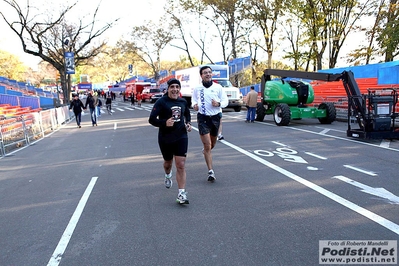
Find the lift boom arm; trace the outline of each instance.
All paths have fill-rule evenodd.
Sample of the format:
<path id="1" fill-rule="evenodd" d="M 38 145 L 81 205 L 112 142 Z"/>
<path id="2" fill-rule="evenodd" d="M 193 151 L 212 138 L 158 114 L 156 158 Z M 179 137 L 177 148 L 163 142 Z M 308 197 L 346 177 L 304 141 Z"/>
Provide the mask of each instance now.
<path id="1" fill-rule="evenodd" d="M 354 77 L 353 71 L 345 71 L 341 73 L 336 74 L 330 73 L 308 72 L 304 71 L 282 70 L 278 69 L 265 69 L 262 77 L 261 86 L 261 97 L 263 98 L 265 86 L 266 82 L 271 80 L 271 76 L 278 76 L 283 79 L 288 77 L 293 78 L 297 78 L 310 80 L 331 81 L 337 81 L 342 80 L 348 98 L 351 97 L 354 99 L 350 104 L 352 104 L 352 109 L 360 113 L 362 119 L 364 119 L 366 114 L 365 113 L 362 100 L 362 95 Z M 364 127 L 359 116 L 358 123 L 360 127 Z"/>

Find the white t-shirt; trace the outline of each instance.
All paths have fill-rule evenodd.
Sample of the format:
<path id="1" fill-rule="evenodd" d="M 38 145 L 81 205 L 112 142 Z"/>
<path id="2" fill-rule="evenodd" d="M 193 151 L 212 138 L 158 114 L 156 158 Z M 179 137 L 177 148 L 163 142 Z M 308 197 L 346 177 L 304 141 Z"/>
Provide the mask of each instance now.
<path id="1" fill-rule="evenodd" d="M 192 98 L 192 106 L 198 105 L 198 112 L 202 114 L 212 116 L 222 112 L 222 108 L 226 107 L 228 104 L 228 98 L 221 85 L 214 82 L 209 88 L 206 88 L 201 84 L 194 88 Z M 220 103 L 220 107 L 216 107 L 212 106 L 212 99 Z"/>

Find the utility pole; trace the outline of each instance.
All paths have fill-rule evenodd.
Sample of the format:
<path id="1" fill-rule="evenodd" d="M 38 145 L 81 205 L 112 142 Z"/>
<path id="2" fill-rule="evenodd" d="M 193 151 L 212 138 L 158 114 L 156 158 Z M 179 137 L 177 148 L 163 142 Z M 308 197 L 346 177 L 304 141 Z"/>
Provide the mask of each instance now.
<path id="1" fill-rule="evenodd" d="M 67 95 L 63 94 L 67 97 L 67 101 L 69 102 L 70 95 L 69 94 L 71 87 L 71 79 L 70 74 L 74 74 L 75 72 L 74 54 L 72 51 L 72 44 L 70 40 L 70 38 L 66 38 L 63 40 L 64 60 L 64 66 L 66 77 L 67 89 L 66 87 L 67 93 Z M 65 48 L 66 46 L 67 50 Z"/>

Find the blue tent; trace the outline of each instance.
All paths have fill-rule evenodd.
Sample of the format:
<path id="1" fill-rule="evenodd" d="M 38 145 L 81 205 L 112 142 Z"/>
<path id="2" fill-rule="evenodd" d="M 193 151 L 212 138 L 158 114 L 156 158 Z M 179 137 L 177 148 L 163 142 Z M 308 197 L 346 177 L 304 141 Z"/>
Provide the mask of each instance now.
<path id="1" fill-rule="evenodd" d="M 125 91 L 126 89 L 126 85 L 124 84 L 119 83 L 121 84 L 116 84 L 111 87 L 109 87 L 109 91 L 118 92 Z"/>

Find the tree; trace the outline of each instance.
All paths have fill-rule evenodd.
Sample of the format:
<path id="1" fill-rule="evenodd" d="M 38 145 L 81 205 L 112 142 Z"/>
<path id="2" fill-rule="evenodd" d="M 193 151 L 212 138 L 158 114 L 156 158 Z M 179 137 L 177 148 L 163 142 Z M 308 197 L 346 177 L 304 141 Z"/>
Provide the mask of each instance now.
<path id="1" fill-rule="evenodd" d="M 340 51 L 349 34 L 353 32 L 356 28 L 355 25 L 364 14 L 368 12 L 370 0 L 361 5 L 360 6 L 358 0 L 346 0 L 342 1 L 334 2 L 332 7 L 331 20 L 330 18 L 331 23 L 328 26 L 329 61 L 329 68 L 334 68 L 337 62 Z"/>
<path id="2" fill-rule="evenodd" d="M 279 0 L 265 1 L 251 0 L 247 0 L 245 6 L 245 15 L 253 24 L 253 26 L 259 28 L 261 33 L 263 37 L 264 45 L 259 43 L 259 48 L 265 51 L 268 55 L 267 62 L 268 67 L 271 68 L 275 42 L 274 37 L 277 30 L 279 18 L 283 15 L 283 11 L 285 7 L 285 1 Z"/>
<path id="3" fill-rule="evenodd" d="M 380 45 L 382 51 L 385 56 L 385 62 L 389 62 L 393 60 L 395 56 L 399 55 L 399 27 L 398 23 L 399 17 L 399 4 L 398 0 L 390 0 L 388 1 L 383 1 L 384 8 L 381 11 L 381 15 L 383 19 L 379 20 L 385 22 L 381 26 L 381 30 L 379 35 L 377 39 Z"/>
<path id="4" fill-rule="evenodd" d="M 181 14 L 185 14 L 185 12 L 182 12 L 184 8 L 181 5 L 179 0 L 168 0 L 165 8 L 167 13 L 171 18 L 172 24 L 176 30 L 175 39 L 180 39 L 184 45 L 180 45 L 172 43 L 172 39 L 170 44 L 171 46 L 184 51 L 187 55 L 187 58 L 190 62 L 192 67 L 195 64 L 192 56 L 190 52 L 187 37 L 188 34 L 194 40 L 193 34 L 192 36 L 191 31 L 187 34 L 184 25 L 190 24 L 190 20 L 186 17 L 179 16 Z"/>
<path id="5" fill-rule="evenodd" d="M 95 57 L 90 59 L 87 65 L 79 67 L 79 71 L 90 76 L 91 82 L 96 83 L 106 82 L 110 85 L 116 82 L 120 82 L 128 78 L 129 74 L 128 65 L 132 63 L 132 53 L 128 52 L 124 52 L 123 44 L 120 43 L 123 41 L 118 41 L 116 46 L 106 46 L 102 53 Z"/>
<path id="6" fill-rule="evenodd" d="M 309 60 L 307 60 L 309 57 L 309 52 L 303 51 L 302 47 L 304 47 L 302 38 L 303 32 L 301 26 L 299 17 L 294 17 L 286 20 L 284 24 L 282 24 L 285 33 L 285 37 L 283 39 L 288 41 L 289 45 L 288 51 L 286 53 L 283 57 L 284 59 L 288 59 L 293 61 L 293 70 L 301 70 L 305 69 L 307 71 L 309 67 Z M 304 68 L 303 66 L 306 62 L 306 66 Z"/>
<path id="7" fill-rule="evenodd" d="M 374 20 L 373 24 L 368 30 L 367 25 L 361 25 L 357 26 L 358 32 L 364 32 L 367 37 L 367 43 L 364 45 L 360 43 L 359 47 L 350 52 L 347 61 L 349 63 L 353 63 L 358 66 L 363 59 L 365 64 L 369 64 L 370 60 L 374 59 L 377 54 L 379 50 L 376 46 L 376 38 L 378 37 L 379 25 L 381 23 L 382 15 L 381 17 L 382 11 L 382 4 L 384 0 L 381 1 L 381 4 L 378 4 L 379 0 L 376 0 L 370 3 L 370 9 L 368 13 L 365 13 L 364 20 Z"/>
<path id="8" fill-rule="evenodd" d="M 0 51 L 0 76 L 3 76 L 9 79 L 12 79 L 20 81 L 25 81 L 26 73 L 28 68 L 24 66 L 18 57 L 9 53 L 5 51 Z"/>
<path id="9" fill-rule="evenodd" d="M 367 39 L 367 43 L 361 44 L 357 48 L 350 52 L 347 62 L 357 65 L 362 64 L 369 64 L 371 60 L 378 58 L 382 61 L 388 62 L 393 60 L 399 53 L 399 26 L 397 22 L 399 14 L 399 5 L 397 0 L 392 1 L 382 0 L 374 0 L 369 2 L 369 10 L 365 14 L 362 21 L 370 21 L 373 23 L 364 23 L 358 26 L 361 32 L 364 32 Z"/>
<path id="10" fill-rule="evenodd" d="M 152 70 L 155 80 L 159 80 L 159 73 L 161 69 L 161 54 L 163 50 L 170 42 L 174 37 L 172 33 L 172 25 L 165 22 L 166 18 L 160 18 L 158 26 L 151 21 L 145 22 L 145 25 L 139 26 L 134 27 L 131 36 L 132 40 L 131 44 L 131 50 L 135 52 L 139 58 L 149 66 Z"/>
<path id="11" fill-rule="evenodd" d="M 97 28 L 97 14 L 100 4 L 95 8 L 92 18 L 89 22 L 74 17 L 74 22 L 69 22 L 65 16 L 77 5 L 77 2 L 62 9 L 59 14 L 52 18 L 50 14 L 34 14 L 35 8 L 27 1 L 26 7 L 22 8 L 15 0 L 2 0 L 10 10 L 1 9 L 0 14 L 3 19 L 10 28 L 20 39 L 24 52 L 39 57 L 44 61 L 52 65 L 60 74 L 64 99 L 69 100 L 71 87 L 70 80 L 66 78 L 66 69 L 64 56 L 66 51 L 74 52 L 74 66 L 85 65 L 89 59 L 94 57 L 101 53 L 103 48 L 106 44 L 105 40 L 94 44 L 94 40 L 99 37 L 113 25 L 118 19 Z M 11 18 L 12 11 L 16 15 L 15 19 Z M 52 12 L 53 16 L 57 12 Z"/>
<path id="12" fill-rule="evenodd" d="M 212 36 L 209 32 L 209 22 L 207 18 L 204 14 L 208 11 L 208 8 L 203 1 L 183 0 L 168 0 L 167 12 L 171 17 L 177 30 L 175 33 L 175 40 L 181 40 L 184 45 L 179 45 L 171 42 L 171 46 L 183 50 L 187 54 L 187 58 L 193 66 L 210 62 L 214 63 L 209 53 L 209 44 L 213 42 L 208 40 L 208 36 Z M 201 52 L 199 59 L 199 62 L 194 61 L 191 54 L 193 49 L 189 49 L 189 36 L 195 45 L 194 48 L 198 48 Z M 193 32 L 193 24 L 197 26 Z M 212 46 L 212 50 L 215 50 L 214 46 Z"/>
<path id="13" fill-rule="evenodd" d="M 213 12 L 213 16 L 209 17 L 204 13 L 205 17 L 214 24 L 218 32 L 220 43 L 222 47 L 223 59 L 226 63 L 230 58 L 238 58 L 239 52 L 241 50 L 238 46 L 238 40 L 246 36 L 247 31 L 243 31 L 243 27 L 240 25 L 246 21 L 243 16 L 244 12 L 244 0 L 202 0 L 204 4 L 210 7 Z M 227 45 L 228 42 L 230 42 L 230 51 L 227 51 L 228 46 Z"/>
<path id="14" fill-rule="evenodd" d="M 198 1 L 192 0 L 168 0 L 173 3 L 178 2 L 178 6 L 182 8 L 186 12 L 178 12 L 179 9 L 173 9 L 173 17 L 179 19 L 180 23 L 179 25 L 183 25 L 179 34 L 180 38 L 185 42 L 184 26 L 181 22 L 183 19 L 180 14 L 179 16 L 175 13 L 191 15 L 191 23 L 193 16 L 197 16 L 198 34 L 200 37 L 194 38 L 190 31 L 190 36 L 201 51 L 200 64 L 204 63 L 204 58 L 208 59 L 210 63 L 214 63 L 214 59 L 209 56 L 209 50 L 215 50 L 213 38 L 211 40 L 207 39 L 209 36 L 209 32 L 216 32 L 216 34 L 210 36 L 219 38 L 220 50 L 223 58 L 222 59 L 226 64 L 229 59 L 237 58 L 242 51 L 242 47 L 238 41 L 246 36 L 246 32 L 243 29 L 242 24 L 245 20 L 242 15 L 243 13 L 243 6 L 244 0 L 202 0 Z M 209 25 L 213 25 L 215 30 L 209 30 Z M 188 53 L 187 45 L 186 50 Z"/>
<path id="15" fill-rule="evenodd" d="M 328 51 L 328 68 L 334 68 L 337 62 L 341 48 L 346 40 L 348 35 L 356 29 L 355 24 L 364 14 L 368 9 L 368 5 L 371 0 L 366 1 L 360 5 L 358 0 L 300 0 L 293 5 L 301 16 L 303 25 L 306 29 L 306 42 L 310 44 L 309 60 L 313 60 L 314 70 L 323 69 L 323 58 L 326 51 Z"/>

